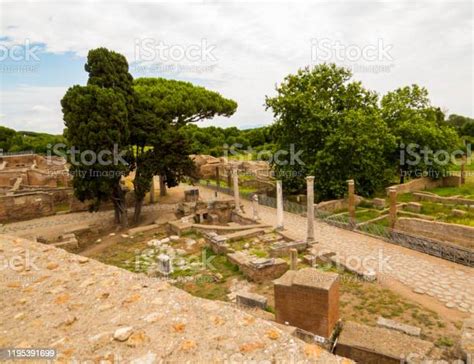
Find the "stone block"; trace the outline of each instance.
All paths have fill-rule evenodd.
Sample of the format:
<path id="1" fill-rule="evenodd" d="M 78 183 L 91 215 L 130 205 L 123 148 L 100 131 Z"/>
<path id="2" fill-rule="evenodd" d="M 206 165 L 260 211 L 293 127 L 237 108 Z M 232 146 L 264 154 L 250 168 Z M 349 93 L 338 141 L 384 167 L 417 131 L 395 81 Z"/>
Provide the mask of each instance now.
<path id="1" fill-rule="evenodd" d="M 421 212 L 422 207 L 421 203 L 415 202 L 410 202 L 405 205 L 405 209 L 412 212 L 419 213 Z"/>
<path id="2" fill-rule="evenodd" d="M 421 329 L 418 327 L 413 326 L 388 319 L 383 317 L 379 317 L 377 321 L 378 326 L 402 332 L 409 335 L 419 337 L 421 333 Z"/>
<path id="3" fill-rule="evenodd" d="M 185 190 L 184 192 L 184 196 L 185 202 L 195 202 L 199 200 L 199 190 L 198 188 L 194 188 L 194 189 Z"/>
<path id="4" fill-rule="evenodd" d="M 470 317 L 472 318 L 466 320 L 463 325 L 461 336 L 460 345 L 460 349 L 464 359 L 467 363 L 474 362 L 474 317 Z"/>
<path id="5" fill-rule="evenodd" d="M 289 242 L 281 241 L 273 244 L 270 249 L 270 254 L 272 257 L 276 257 L 287 256 L 289 255 L 291 249 L 296 249 L 299 253 L 304 251 L 308 248 L 308 243 L 304 241 L 297 241 Z"/>
<path id="6" fill-rule="evenodd" d="M 451 213 L 453 216 L 460 217 L 464 217 L 468 212 L 463 210 L 457 209 L 452 209 Z"/>
<path id="7" fill-rule="evenodd" d="M 335 351 L 336 354 L 353 360 L 359 363 L 383 363 L 392 364 L 405 363 L 408 356 L 419 358 L 427 358 L 434 345 L 433 343 L 426 341 L 395 331 L 383 328 L 368 326 L 349 321 L 344 323 L 341 334 L 339 336 Z"/>
<path id="8" fill-rule="evenodd" d="M 136 235 L 136 234 L 145 232 L 151 230 L 159 228 L 159 225 L 155 224 L 149 224 L 151 225 L 142 226 L 134 228 L 128 230 L 128 234 L 132 235 Z"/>
<path id="9" fill-rule="evenodd" d="M 326 272 L 321 272 L 313 268 L 307 268 L 295 271 L 288 271 L 281 277 L 274 282 L 276 321 L 280 323 L 286 323 L 325 338 L 330 337 L 336 324 L 339 319 L 339 278 L 338 274 Z"/>
<path id="10" fill-rule="evenodd" d="M 236 293 L 236 300 L 237 304 L 238 304 L 250 307 L 256 307 L 265 310 L 267 306 L 267 298 L 263 296 L 254 293 L 243 291 Z"/>
<path id="11" fill-rule="evenodd" d="M 383 198 L 375 198 L 372 200 L 374 207 L 381 209 L 385 208 L 386 206 L 386 200 Z"/>

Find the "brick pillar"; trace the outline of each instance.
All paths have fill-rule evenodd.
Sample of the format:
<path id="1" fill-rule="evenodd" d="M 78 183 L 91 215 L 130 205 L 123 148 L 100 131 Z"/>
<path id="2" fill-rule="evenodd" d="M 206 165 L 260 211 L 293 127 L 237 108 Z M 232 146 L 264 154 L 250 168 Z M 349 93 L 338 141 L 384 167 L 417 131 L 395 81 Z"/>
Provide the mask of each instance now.
<path id="1" fill-rule="evenodd" d="M 463 155 L 461 165 L 461 185 L 463 185 L 465 184 L 466 176 L 465 168 L 466 160 L 466 155 Z"/>
<path id="2" fill-rule="evenodd" d="M 237 212 L 241 212 L 240 205 L 239 185 L 238 178 L 238 170 L 237 166 L 233 166 L 232 169 L 233 183 L 234 195 L 235 205 L 235 209 Z"/>
<path id="3" fill-rule="evenodd" d="M 307 186 L 307 234 L 306 243 L 310 243 L 314 242 L 314 176 L 306 176 Z"/>
<path id="4" fill-rule="evenodd" d="M 348 185 L 348 207 L 350 222 L 350 224 L 353 228 L 355 225 L 355 187 L 354 180 L 349 180 L 347 181 Z"/>
<path id="5" fill-rule="evenodd" d="M 321 272 L 313 268 L 305 268 L 298 270 L 289 270 L 282 276 L 274 281 L 275 321 L 282 324 L 288 323 L 288 324 L 323 337 L 329 338 L 332 334 L 336 324 L 339 319 L 339 277 L 336 273 Z"/>
<path id="6" fill-rule="evenodd" d="M 391 187 L 388 189 L 389 199 L 389 224 L 390 228 L 395 228 L 396 224 L 397 216 L 397 192 L 396 188 Z"/>
<path id="7" fill-rule="evenodd" d="M 293 270 L 297 270 L 297 253 L 298 253 L 296 249 L 290 249 L 290 269 Z"/>
<path id="8" fill-rule="evenodd" d="M 279 230 L 283 230 L 284 228 L 284 222 L 283 203 L 282 182 L 281 180 L 277 180 L 276 183 L 276 187 L 277 207 L 277 224 L 276 229 Z"/>

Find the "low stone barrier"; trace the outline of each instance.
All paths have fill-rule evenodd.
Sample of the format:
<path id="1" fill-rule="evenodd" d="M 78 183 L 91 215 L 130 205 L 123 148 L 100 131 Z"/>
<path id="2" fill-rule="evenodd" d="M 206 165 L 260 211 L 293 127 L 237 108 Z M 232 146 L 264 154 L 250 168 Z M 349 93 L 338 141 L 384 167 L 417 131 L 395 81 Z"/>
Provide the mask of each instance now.
<path id="1" fill-rule="evenodd" d="M 388 187 L 391 188 L 395 188 L 398 194 L 408 193 L 420 190 L 431 189 L 439 187 L 459 187 L 461 184 L 461 176 L 448 176 L 435 180 L 428 177 L 424 177 L 411 180 L 408 182 L 401 184 Z"/>
<path id="2" fill-rule="evenodd" d="M 396 229 L 419 235 L 461 245 L 471 249 L 474 249 L 474 227 L 456 224 L 432 221 L 415 218 L 408 218 L 402 217 L 397 220 Z"/>
<path id="3" fill-rule="evenodd" d="M 12 195 L 0 196 L 0 222 L 5 222 L 25 220 L 35 218 L 52 215 L 54 214 L 54 199 L 53 194 L 44 192 L 28 192 Z"/>
<path id="4" fill-rule="evenodd" d="M 447 197 L 439 196 L 434 194 L 430 194 L 421 192 L 414 192 L 413 195 L 416 200 L 421 201 L 426 201 L 439 203 L 446 204 L 454 204 L 459 205 L 474 206 L 474 199 L 470 199 L 455 197 Z"/>

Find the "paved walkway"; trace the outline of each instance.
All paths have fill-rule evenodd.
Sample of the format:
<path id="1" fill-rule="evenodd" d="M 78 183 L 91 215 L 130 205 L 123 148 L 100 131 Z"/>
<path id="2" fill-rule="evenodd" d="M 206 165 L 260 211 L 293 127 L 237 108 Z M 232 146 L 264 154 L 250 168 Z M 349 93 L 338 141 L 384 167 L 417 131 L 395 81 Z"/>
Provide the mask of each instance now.
<path id="1" fill-rule="evenodd" d="M 392 278 L 411 289 L 414 293 L 433 297 L 448 308 L 456 309 L 462 312 L 474 313 L 474 269 L 434 257 L 358 233 L 335 227 L 315 219 L 315 236 L 318 250 L 325 250 L 334 252 L 348 264 L 354 266 L 363 265 L 364 269 L 372 269 L 376 272 L 379 279 Z M 299 215 L 284 212 L 285 233 L 295 239 L 306 239 L 306 218 Z M 264 206 L 259 206 L 259 213 L 263 223 L 276 226 L 276 209 Z M 251 217 L 251 201 L 241 200 L 247 215 Z M 215 192 L 200 186 L 201 194 L 204 197 L 210 196 Z"/>

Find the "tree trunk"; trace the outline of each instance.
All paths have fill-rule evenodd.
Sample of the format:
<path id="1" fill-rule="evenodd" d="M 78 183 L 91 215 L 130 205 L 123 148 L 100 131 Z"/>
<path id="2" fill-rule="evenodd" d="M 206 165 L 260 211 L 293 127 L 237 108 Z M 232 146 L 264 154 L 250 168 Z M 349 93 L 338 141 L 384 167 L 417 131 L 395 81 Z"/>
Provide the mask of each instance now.
<path id="1" fill-rule="evenodd" d="M 139 223 L 139 220 L 142 208 L 143 203 L 143 199 L 139 199 L 137 197 L 135 201 L 134 214 L 134 223 L 137 224 Z"/>
<path id="2" fill-rule="evenodd" d="M 116 212 L 119 216 L 119 220 L 123 228 L 127 228 L 128 226 L 128 220 L 126 204 L 125 197 L 125 193 L 122 189 L 119 183 L 114 187 L 113 195 L 114 205 L 115 207 L 116 205 Z"/>
<path id="3" fill-rule="evenodd" d="M 166 196 L 167 192 L 166 190 L 166 186 L 165 177 L 162 175 L 160 175 L 160 196 Z"/>
<path id="4" fill-rule="evenodd" d="M 114 212 L 115 216 L 114 221 L 115 219 L 115 224 L 118 225 L 120 224 L 120 212 L 119 208 L 117 204 L 114 199 L 113 203 L 114 205 Z"/>

